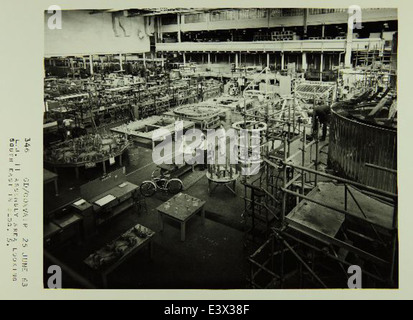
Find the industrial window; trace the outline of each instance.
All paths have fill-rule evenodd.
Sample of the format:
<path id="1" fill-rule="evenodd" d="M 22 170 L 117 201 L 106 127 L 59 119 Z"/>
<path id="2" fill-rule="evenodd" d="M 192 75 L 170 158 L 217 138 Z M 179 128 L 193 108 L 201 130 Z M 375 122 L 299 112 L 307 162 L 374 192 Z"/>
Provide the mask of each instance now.
<path id="1" fill-rule="evenodd" d="M 185 15 L 185 23 L 196 23 L 205 22 L 206 20 L 206 15 L 204 13 L 200 13 L 198 14 L 191 14 Z"/>
<path id="2" fill-rule="evenodd" d="M 271 19 L 273 17 L 281 17 L 282 15 L 282 9 L 270 9 L 270 15 Z"/>
<path id="3" fill-rule="evenodd" d="M 162 24 L 165 25 L 170 25 L 177 24 L 177 15 L 164 15 L 166 16 L 162 16 Z"/>
<path id="4" fill-rule="evenodd" d="M 285 8 L 287 9 L 282 9 L 282 16 L 300 16 L 304 15 L 304 9 L 298 8 Z"/>
<path id="5" fill-rule="evenodd" d="M 347 12 L 348 9 L 344 8 L 332 8 L 328 9 L 324 8 L 311 8 L 313 9 L 309 9 L 309 14 L 313 15 L 322 14 L 336 13 L 341 12 Z"/>

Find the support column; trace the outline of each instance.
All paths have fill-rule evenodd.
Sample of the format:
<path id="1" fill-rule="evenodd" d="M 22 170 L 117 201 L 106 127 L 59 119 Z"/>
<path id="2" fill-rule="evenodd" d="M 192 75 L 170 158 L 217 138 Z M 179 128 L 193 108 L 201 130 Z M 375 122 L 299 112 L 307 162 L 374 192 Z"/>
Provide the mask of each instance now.
<path id="1" fill-rule="evenodd" d="M 209 51 L 208 53 L 208 67 L 210 67 L 211 63 L 211 55 Z"/>
<path id="2" fill-rule="evenodd" d="M 235 67 L 238 68 L 239 61 L 238 60 L 238 55 L 239 54 L 235 53 Z"/>
<path id="3" fill-rule="evenodd" d="M 74 63 L 73 58 L 70 58 L 69 61 L 72 74 L 74 74 Z"/>
<path id="4" fill-rule="evenodd" d="M 304 51 L 302 54 L 302 68 L 305 72 L 307 69 L 307 61 L 306 54 Z"/>
<path id="5" fill-rule="evenodd" d="M 322 28 L 321 31 L 321 36 L 323 40 L 325 36 L 325 25 L 323 24 L 321 28 Z"/>
<path id="6" fill-rule="evenodd" d="M 177 14 L 177 18 L 178 30 L 178 41 L 180 44 L 181 40 L 181 15 L 179 14 Z"/>
<path id="7" fill-rule="evenodd" d="M 143 64 L 146 69 L 146 53 L 143 53 Z"/>
<path id="8" fill-rule="evenodd" d="M 306 40 L 307 36 L 307 31 L 308 27 L 307 29 L 308 23 L 308 13 L 309 9 L 307 8 L 308 9 L 304 9 L 304 14 L 303 29 L 304 37 Z"/>
<path id="9" fill-rule="evenodd" d="M 349 24 L 348 23 L 347 32 L 346 46 L 345 59 L 345 68 L 351 68 L 352 66 L 351 59 L 352 49 L 353 31 L 353 26 Z"/>
<path id="10" fill-rule="evenodd" d="M 158 24 L 159 36 L 160 42 L 163 42 L 163 36 L 162 25 L 161 16 L 158 16 Z"/>
<path id="11" fill-rule="evenodd" d="M 91 55 L 89 55 L 89 59 L 90 73 L 92 75 L 94 74 L 93 67 L 93 56 Z"/>
<path id="12" fill-rule="evenodd" d="M 323 53 L 321 53 L 320 60 L 320 81 L 322 81 L 323 63 L 324 65 L 324 57 Z"/>
<path id="13" fill-rule="evenodd" d="M 186 55 L 184 51 L 183 53 L 183 61 L 184 67 L 186 64 Z"/>
<path id="14" fill-rule="evenodd" d="M 120 67 L 120 71 L 123 71 L 122 56 L 122 54 L 119 54 L 119 61 Z"/>
<path id="15" fill-rule="evenodd" d="M 281 52 L 281 70 L 284 70 L 285 66 L 285 61 L 284 52 Z"/>
<path id="16" fill-rule="evenodd" d="M 271 67 L 270 66 L 270 56 L 268 52 L 267 54 L 267 68 Z"/>

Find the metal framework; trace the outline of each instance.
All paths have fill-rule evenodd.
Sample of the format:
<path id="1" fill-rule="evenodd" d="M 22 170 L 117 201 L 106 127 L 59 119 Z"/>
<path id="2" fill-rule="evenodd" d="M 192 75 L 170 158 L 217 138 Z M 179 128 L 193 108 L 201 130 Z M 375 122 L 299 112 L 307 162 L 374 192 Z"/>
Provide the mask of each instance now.
<path id="1" fill-rule="evenodd" d="M 302 110 L 298 105 L 295 95 L 290 98 L 283 98 L 279 101 L 272 99 L 265 99 L 260 107 L 247 110 L 246 98 L 244 101 L 244 109 L 241 113 L 244 119 L 244 128 L 248 128 L 250 123 L 262 123 L 266 124 L 265 132 L 261 133 L 262 137 L 261 154 L 269 158 L 277 157 L 277 153 L 284 149 L 290 154 L 290 145 L 299 138 L 299 134 L 302 129 L 308 130 L 309 128 L 305 126 L 302 117 Z M 248 177 L 244 177 L 243 186 L 244 184 L 244 211 L 243 215 L 247 228 L 244 239 L 245 247 L 250 240 L 254 242 L 261 237 L 267 238 L 270 232 L 270 228 L 274 221 L 279 220 L 279 214 L 280 198 L 277 194 L 277 183 L 282 177 L 279 173 L 278 168 L 271 168 L 262 163 L 260 173 L 256 175 Z M 253 85 L 254 80 L 245 88 L 244 93 Z M 269 70 L 265 68 L 262 72 L 268 75 Z"/>
<path id="2" fill-rule="evenodd" d="M 331 103 L 335 100 L 336 92 L 336 82 L 330 82 L 314 81 L 302 80 L 304 81 L 295 82 L 295 91 L 296 97 L 305 100 L 311 100 L 315 99 L 320 101 L 321 100 L 327 101 Z"/>
<path id="3" fill-rule="evenodd" d="M 285 136 L 283 157 L 277 159 L 266 157 L 264 170 L 269 176 L 273 172 L 279 172 L 281 185 L 276 187 L 280 193 L 274 193 L 271 185 L 261 183 L 264 193 L 276 197 L 282 209 L 276 217 L 276 222 L 270 227 L 269 238 L 249 259 L 251 267 L 250 284 L 252 288 L 308 287 L 313 288 L 346 287 L 348 278 L 347 269 L 349 265 L 359 265 L 362 270 L 366 285 L 372 287 L 397 287 L 398 228 L 397 221 L 397 194 L 364 185 L 353 181 L 328 174 L 319 170 L 319 146 L 318 137 L 307 144 L 306 131 L 303 130 L 302 149 L 292 155 L 288 155 L 287 140 Z M 314 145 L 316 150 L 314 161 L 306 159 L 307 154 Z"/>
<path id="4" fill-rule="evenodd" d="M 271 100 L 265 101 L 261 107 L 247 110 L 245 102 L 242 114 L 245 125 L 249 121 L 261 121 L 267 124 L 265 147 L 260 150 L 263 160 L 260 173 L 252 177 L 245 178 L 243 182 L 245 189 L 243 198 L 245 203 L 244 218 L 248 226 L 245 236 L 245 247 L 252 242 L 260 247 L 249 257 L 251 270 L 249 281 L 251 288 L 334 288 L 345 288 L 349 277 L 348 266 L 359 265 L 363 273 L 363 287 L 397 287 L 398 279 L 398 256 L 397 191 L 383 189 L 330 174 L 320 169 L 328 164 L 322 162 L 328 153 L 323 149 L 329 145 L 319 140 L 319 128 L 297 120 L 296 115 L 302 111 L 297 104 L 300 99 L 317 103 L 331 103 L 335 100 L 336 90 L 335 83 L 305 81 L 296 84 L 290 103 L 281 104 L 282 108 L 274 112 L 271 108 Z M 374 169 L 383 170 L 388 174 L 396 175 L 397 171 L 381 167 Z M 372 163 L 365 163 L 366 167 Z"/>

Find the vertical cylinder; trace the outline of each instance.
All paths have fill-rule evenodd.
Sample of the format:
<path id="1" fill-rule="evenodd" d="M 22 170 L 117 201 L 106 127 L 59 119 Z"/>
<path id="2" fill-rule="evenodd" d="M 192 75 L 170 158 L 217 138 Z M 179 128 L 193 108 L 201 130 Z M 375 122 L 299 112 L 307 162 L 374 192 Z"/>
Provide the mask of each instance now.
<path id="1" fill-rule="evenodd" d="M 302 54 L 302 68 L 305 72 L 307 69 L 307 55 L 304 51 Z"/>
<path id="2" fill-rule="evenodd" d="M 285 59 L 284 54 L 285 53 L 281 52 L 281 69 L 284 70 L 285 66 Z"/>
<path id="3" fill-rule="evenodd" d="M 93 56 L 91 55 L 90 54 L 89 58 L 90 74 L 92 75 L 94 74 L 93 69 Z"/>
<path id="4" fill-rule="evenodd" d="M 351 68 L 352 64 L 351 61 L 352 47 L 353 33 L 353 26 L 349 24 L 348 23 L 347 34 L 346 43 L 345 62 L 345 68 Z"/>
<path id="5" fill-rule="evenodd" d="M 324 59 L 324 55 L 325 54 L 321 53 L 320 60 L 320 81 L 324 80 L 323 79 L 323 71 L 324 67 L 323 69 Z"/>

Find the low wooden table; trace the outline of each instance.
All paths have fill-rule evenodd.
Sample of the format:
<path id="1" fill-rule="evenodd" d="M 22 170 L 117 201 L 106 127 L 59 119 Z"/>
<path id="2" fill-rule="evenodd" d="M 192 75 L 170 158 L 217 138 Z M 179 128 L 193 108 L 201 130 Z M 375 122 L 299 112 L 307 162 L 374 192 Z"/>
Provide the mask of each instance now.
<path id="1" fill-rule="evenodd" d="M 161 232 L 164 228 L 163 217 L 165 216 L 179 222 L 181 227 L 181 241 L 185 241 L 186 231 L 186 222 L 197 213 L 200 212 L 204 223 L 205 217 L 205 211 L 204 209 L 205 201 L 199 199 L 183 193 L 179 193 L 161 205 L 157 208 L 160 227 Z"/>
<path id="2" fill-rule="evenodd" d="M 55 195 L 58 196 L 58 181 L 57 183 L 58 176 L 57 174 L 52 172 L 45 169 L 43 169 L 43 183 L 46 184 L 51 183 L 49 182 L 54 182 L 55 190 Z"/>
<path id="3" fill-rule="evenodd" d="M 87 258 L 84 261 L 90 268 L 100 273 L 102 279 L 103 287 L 107 289 L 107 276 L 124 262 L 135 254 L 144 247 L 148 246 L 150 258 L 152 258 L 153 250 L 152 240 L 155 232 L 139 224 L 136 225 L 136 226 L 130 229 L 119 237 L 104 247 L 92 254 Z M 140 237 L 135 230 L 140 229 L 146 236 L 144 237 Z M 135 243 L 128 243 L 127 237 L 135 238 Z M 100 263 L 100 261 L 104 260 L 107 259 L 107 263 Z M 117 251 L 119 249 L 122 251 Z"/>

